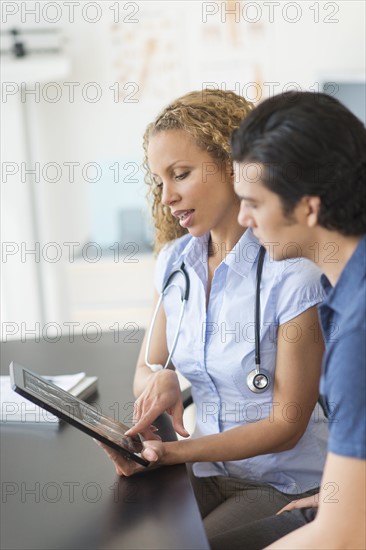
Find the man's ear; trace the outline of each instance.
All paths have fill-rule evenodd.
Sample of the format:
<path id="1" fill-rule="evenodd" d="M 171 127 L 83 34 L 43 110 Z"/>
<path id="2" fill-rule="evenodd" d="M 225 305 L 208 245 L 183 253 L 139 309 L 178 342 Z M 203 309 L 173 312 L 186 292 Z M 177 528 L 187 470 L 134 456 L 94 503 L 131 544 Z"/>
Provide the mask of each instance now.
<path id="1" fill-rule="evenodd" d="M 306 196 L 307 206 L 307 221 L 308 227 L 315 227 L 318 223 L 318 218 L 321 205 L 321 201 L 319 197 L 317 196 L 308 196 L 307 198 Z"/>

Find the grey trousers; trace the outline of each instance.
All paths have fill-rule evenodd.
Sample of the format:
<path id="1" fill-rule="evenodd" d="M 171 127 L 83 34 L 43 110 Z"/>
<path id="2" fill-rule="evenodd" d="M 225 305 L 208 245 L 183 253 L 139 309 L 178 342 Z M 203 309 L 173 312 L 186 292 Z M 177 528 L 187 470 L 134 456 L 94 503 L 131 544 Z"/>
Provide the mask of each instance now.
<path id="1" fill-rule="evenodd" d="M 274 515 L 258 520 L 246 525 L 225 531 L 211 538 L 210 543 L 212 550 L 260 550 L 291 532 L 299 528 L 313 520 L 316 516 L 317 508 L 302 508 L 292 510 L 288 512 L 284 512 L 279 515 Z"/>
<path id="2" fill-rule="evenodd" d="M 282 521 L 276 520 L 281 527 L 281 532 L 275 538 L 269 539 L 267 544 L 306 523 L 301 516 L 287 522 L 286 517 L 291 513 L 286 513 L 281 516 L 275 516 L 276 512 L 293 500 L 302 498 L 318 492 L 318 488 L 309 491 L 295 496 L 282 493 L 269 484 L 260 484 L 240 479 L 220 476 L 201 478 L 194 476 L 191 464 L 187 464 L 187 468 L 201 514 L 208 539 L 212 548 L 231 548 L 249 549 L 263 548 L 266 544 L 249 547 L 248 534 L 244 532 L 246 528 L 250 529 L 254 524 L 254 530 L 250 534 L 252 539 L 256 530 L 255 522 L 274 516 Z"/>

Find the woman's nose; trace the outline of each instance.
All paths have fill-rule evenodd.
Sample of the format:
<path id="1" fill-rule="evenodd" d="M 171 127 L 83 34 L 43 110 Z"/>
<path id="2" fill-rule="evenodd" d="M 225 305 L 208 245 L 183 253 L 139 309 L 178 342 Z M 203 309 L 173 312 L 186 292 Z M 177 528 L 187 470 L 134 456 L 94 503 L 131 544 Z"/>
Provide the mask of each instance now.
<path id="1" fill-rule="evenodd" d="M 164 182 L 162 188 L 162 194 L 161 201 L 165 206 L 169 206 L 175 202 L 179 199 L 178 193 L 174 189 L 172 185 L 168 182 Z"/>

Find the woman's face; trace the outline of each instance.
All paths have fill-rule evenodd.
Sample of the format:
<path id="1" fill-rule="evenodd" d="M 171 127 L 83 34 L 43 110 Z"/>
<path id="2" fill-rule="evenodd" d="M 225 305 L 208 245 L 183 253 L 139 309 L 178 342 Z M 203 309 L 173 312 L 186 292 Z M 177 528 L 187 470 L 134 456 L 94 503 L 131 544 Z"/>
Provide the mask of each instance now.
<path id="1" fill-rule="evenodd" d="M 239 201 L 235 194 L 233 186 L 233 177 L 230 171 L 208 153 L 197 146 L 192 137 L 183 130 L 169 130 L 160 132 L 150 137 L 148 148 L 148 160 L 150 169 L 157 185 L 162 186 L 162 203 L 170 209 L 173 215 L 178 219 L 181 226 L 185 228 L 194 236 L 200 236 L 210 231 L 218 229 L 232 223 L 237 216 L 239 207 Z"/>

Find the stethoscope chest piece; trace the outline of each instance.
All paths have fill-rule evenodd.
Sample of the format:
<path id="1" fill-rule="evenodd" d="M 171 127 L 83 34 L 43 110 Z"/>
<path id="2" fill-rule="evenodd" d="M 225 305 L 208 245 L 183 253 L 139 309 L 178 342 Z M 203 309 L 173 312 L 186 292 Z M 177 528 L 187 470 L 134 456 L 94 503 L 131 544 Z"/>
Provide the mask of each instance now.
<path id="1" fill-rule="evenodd" d="M 270 374 L 262 369 L 258 373 L 258 369 L 254 369 L 248 374 L 247 379 L 247 383 L 248 387 L 252 392 L 257 393 L 261 393 L 267 390 L 270 385 Z"/>

